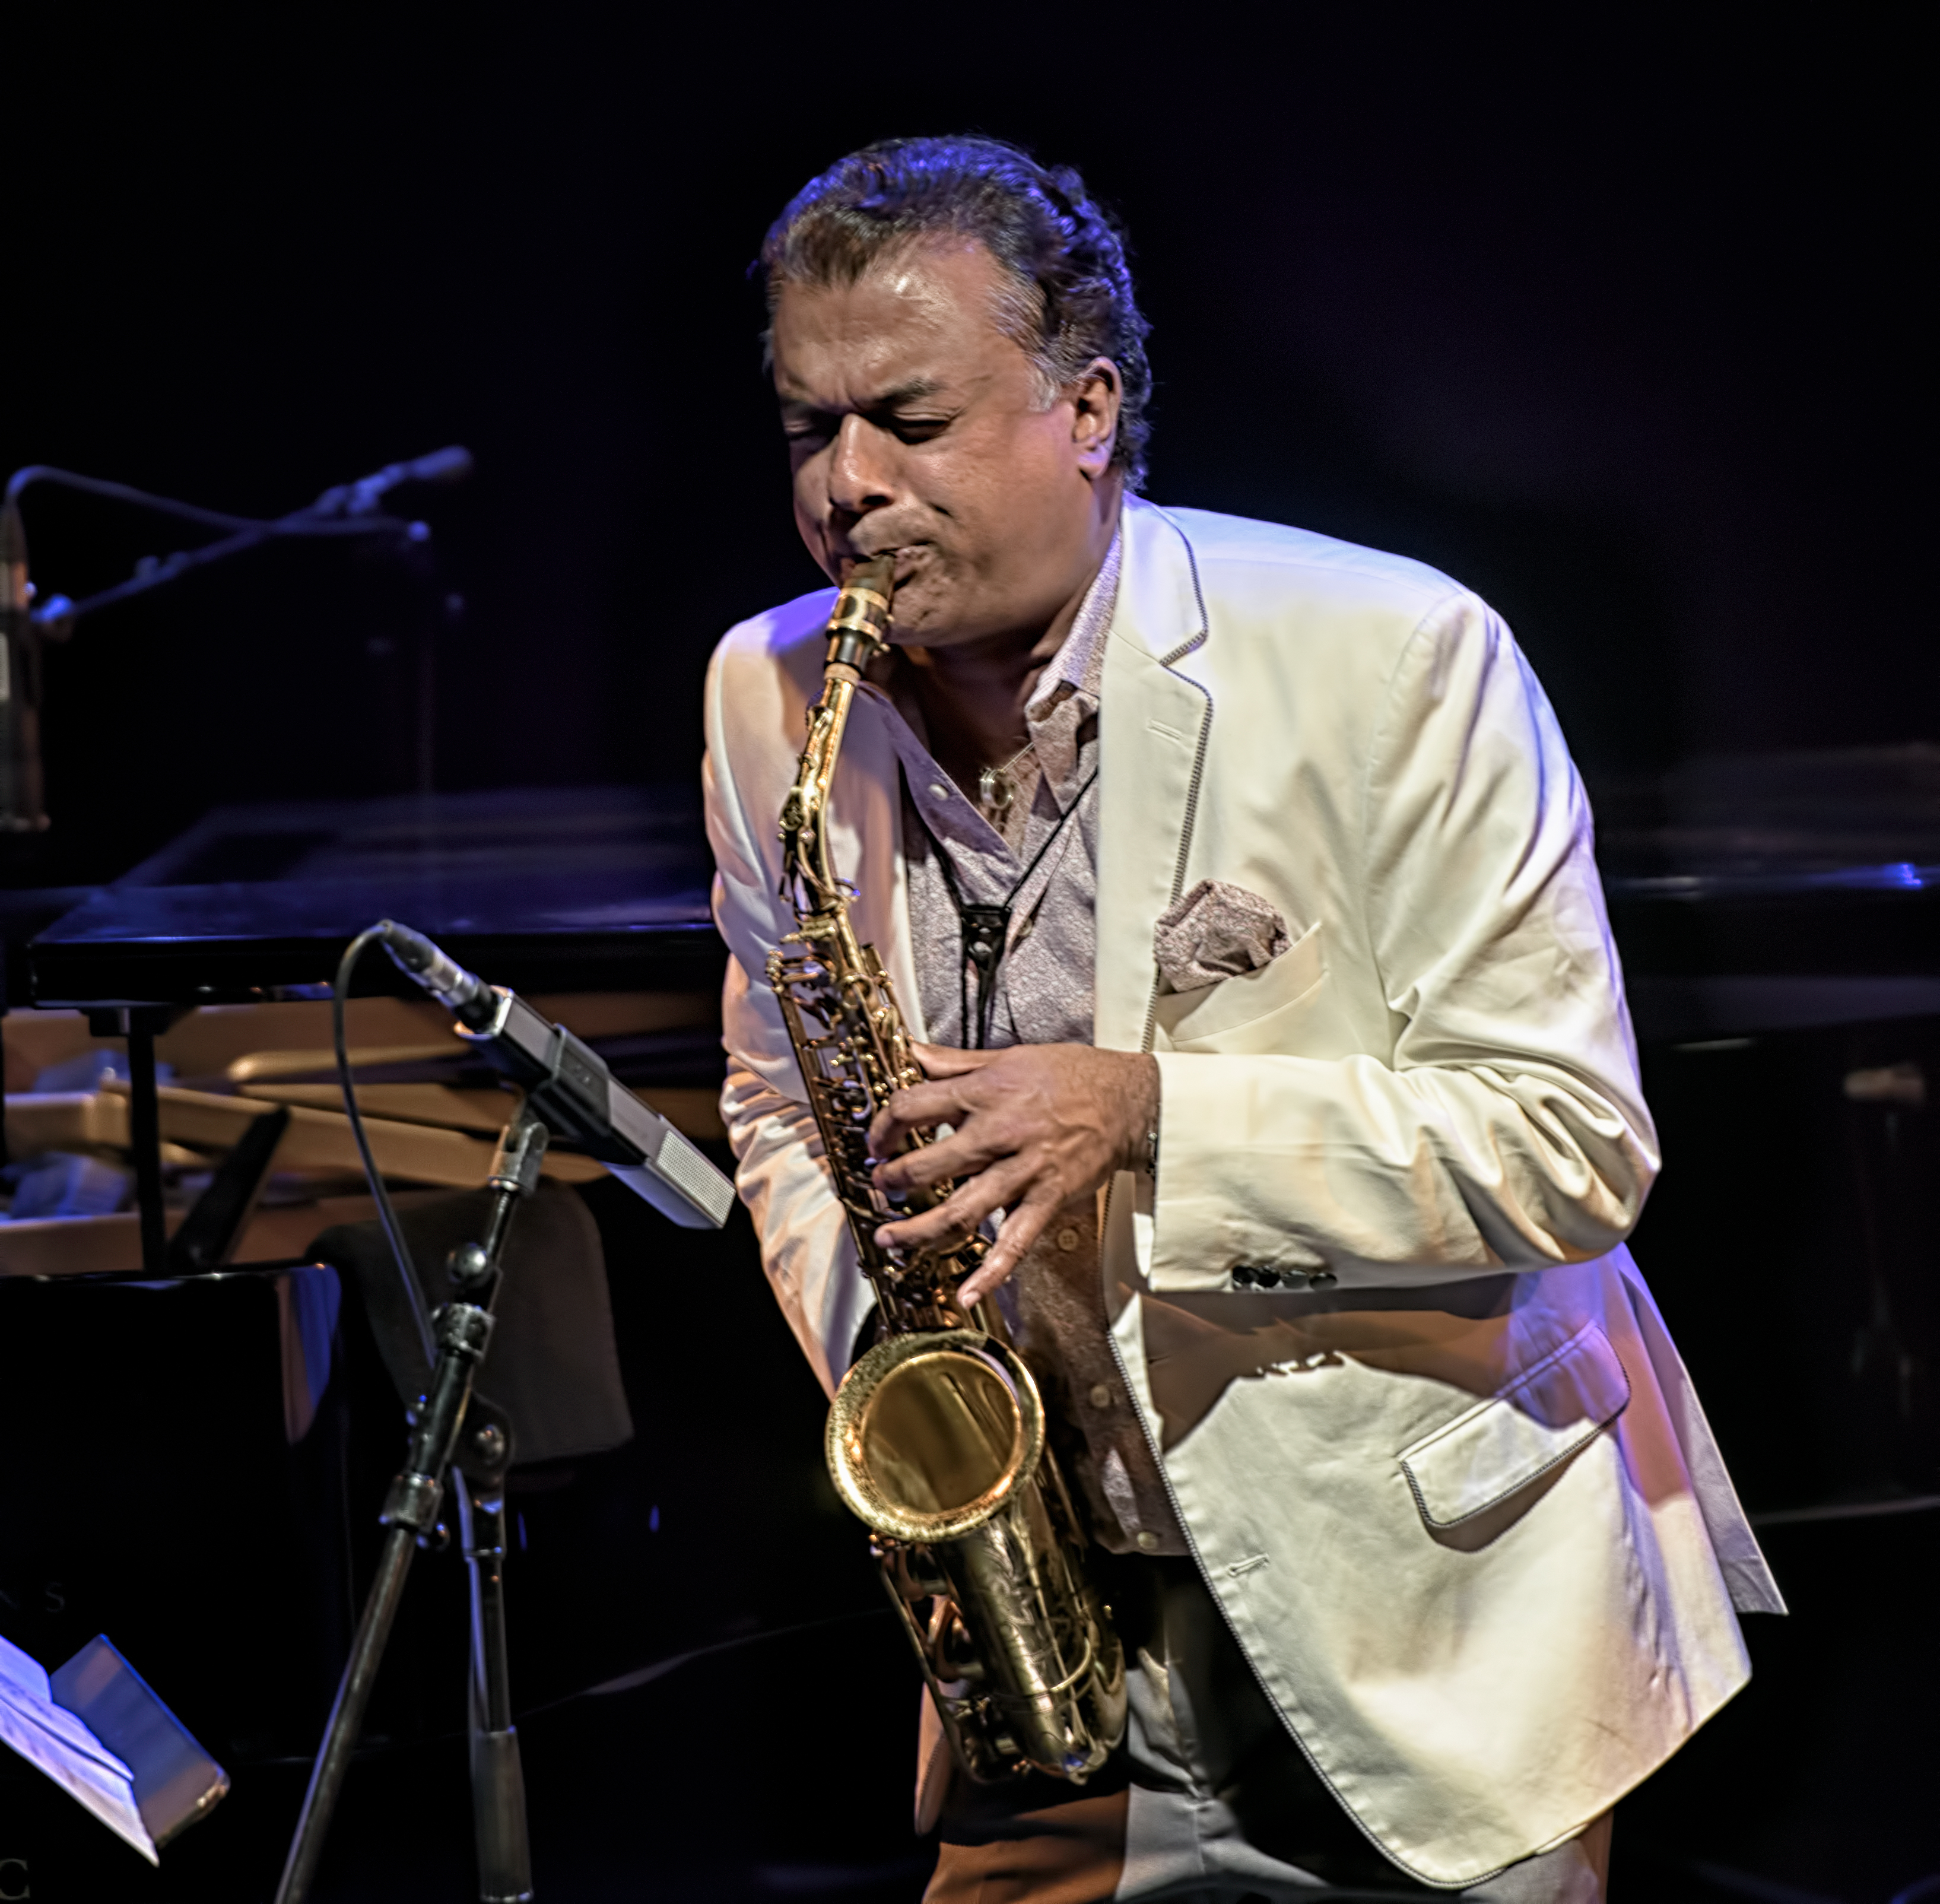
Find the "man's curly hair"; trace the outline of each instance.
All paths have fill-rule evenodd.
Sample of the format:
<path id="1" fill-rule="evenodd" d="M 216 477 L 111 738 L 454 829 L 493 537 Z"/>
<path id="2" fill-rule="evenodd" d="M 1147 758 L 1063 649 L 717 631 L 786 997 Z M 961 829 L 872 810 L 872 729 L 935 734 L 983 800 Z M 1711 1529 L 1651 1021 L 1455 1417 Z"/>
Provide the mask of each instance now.
<path id="1" fill-rule="evenodd" d="M 953 233 L 982 243 L 1011 282 L 997 320 L 1036 362 L 1049 404 L 1100 355 L 1117 365 L 1123 387 L 1113 457 L 1134 490 L 1145 481 L 1151 377 L 1144 343 L 1150 326 L 1137 307 L 1121 233 L 1069 166 L 1043 167 L 1021 148 L 990 138 L 965 136 L 901 139 L 875 143 L 838 161 L 799 191 L 770 229 L 759 254 L 771 311 L 786 282 L 838 285 L 855 282 L 874 261 L 900 247 L 932 236 Z"/>

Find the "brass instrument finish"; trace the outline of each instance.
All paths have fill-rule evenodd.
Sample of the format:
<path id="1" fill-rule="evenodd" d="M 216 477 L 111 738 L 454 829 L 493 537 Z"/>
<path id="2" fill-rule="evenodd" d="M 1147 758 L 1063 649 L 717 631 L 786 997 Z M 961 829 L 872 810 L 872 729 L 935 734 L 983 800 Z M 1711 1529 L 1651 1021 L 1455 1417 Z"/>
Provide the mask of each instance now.
<path id="1" fill-rule="evenodd" d="M 943 1249 L 887 1251 L 874 1240 L 877 1227 L 944 1201 L 953 1187 L 946 1181 L 894 1204 L 874 1186 L 868 1129 L 893 1091 L 922 1081 L 899 1008 L 875 947 L 859 943 L 847 916 L 853 891 L 834 873 L 825 832 L 829 798 L 846 722 L 862 671 L 886 645 L 893 587 L 892 557 L 859 564 L 840 593 L 829 623 L 822 697 L 808 712 L 808 739 L 781 816 L 782 888 L 798 926 L 769 956 L 767 975 L 779 1004 L 862 1268 L 876 1294 L 882 1337 L 843 1380 L 830 1412 L 825 1445 L 832 1478 L 845 1503 L 871 1528 L 886 1587 L 904 1622 L 957 1762 L 972 1779 L 990 1783 L 1035 1770 L 1081 1783 L 1100 1767 L 1124 1732 L 1126 1702 L 1122 1652 L 1083 1565 L 1084 1537 L 1045 1436 L 1045 1409 L 1035 1381 L 1008 1341 L 994 1303 L 966 1314 L 956 1293 L 989 1249 L 981 1235 Z"/>

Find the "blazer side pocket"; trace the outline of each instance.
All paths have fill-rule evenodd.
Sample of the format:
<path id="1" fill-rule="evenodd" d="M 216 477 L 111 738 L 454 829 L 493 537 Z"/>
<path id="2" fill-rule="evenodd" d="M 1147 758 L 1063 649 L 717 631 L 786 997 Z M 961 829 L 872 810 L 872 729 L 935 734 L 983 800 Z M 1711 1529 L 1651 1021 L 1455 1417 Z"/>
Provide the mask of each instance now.
<path id="1" fill-rule="evenodd" d="M 1217 1049 L 1228 1052 L 1270 1049 L 1270 1039 L 1257 1043 L 1234 1036 L 1285 1008 L 1298 1002 L 1322 981 L 1326 975 L 1321 923 L 1317 921 L 1283 953 L 1260 969 L 1185 991 L 1160 995 L 1157 1002 L 1158 1025 L 1167 1042 L 1160 1048 L 1181 1051 L 1212 1048 L 1207 1041 L 1220 1040 Z"/>
<path id="2" fill-rule="evenodd" d="M 1453 1527 L 1484 1512 L 1575 1453 L 1624 1410 L 1630 1396 L 1629 1381 L 1612 1344 L 1599 1326 L 1591 1322 L 1566 1342 L 1524 1372 L 1510 1385 L 1402 1451 L 1399 1458 L 1424 1521 L 1437 1528 Z"/>

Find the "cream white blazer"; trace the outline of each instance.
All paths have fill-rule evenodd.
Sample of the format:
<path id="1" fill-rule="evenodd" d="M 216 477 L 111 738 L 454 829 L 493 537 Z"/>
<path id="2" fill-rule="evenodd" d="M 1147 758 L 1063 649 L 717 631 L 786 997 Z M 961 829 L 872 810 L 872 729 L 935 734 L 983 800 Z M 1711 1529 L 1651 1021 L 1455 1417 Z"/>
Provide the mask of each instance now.
<path id="1" fill-rule="evenodd" d="M 1102 683 L 1095 1042 L 1157 1054 L 1163 1089 L 1159 1171 L 1111 1187 L 1103 1271 L 1117 1349 L 1207 1584 L 1295 1740 L 1371 1838 L 1429 1883 L 1469 1884 L 1574 1832 L 1645 1777 L 1747 1680 L 1736 1607 L 1783 1611 L 1673 1344 L 1624 1243 L 1658 1164 L 1579 781 L 1544 695 L 1500 620 L 1476 597 L 1423 566 L 1299 530 L 1132 500 Z M 777 822 L 821 670 L 825 591 L 739 625 L 721 642 L 708 679 L 706 789 L 718 921 L 729 947 L 724 1112 L 773 1286 L 824 1385 L 838 1381 L 868 1304 L 763 963 L 792 920 L 779 900 Z M 862 936 L 881 949 L 905 1014 L 922 1030 L 906 914 L 896 763 L 877 710 L 859 702 L 834 789 L 831 839 Z M 1159 994 L 1153 927 L 1175 897 L 1209 877 L 1267 897 L 1289 921 L 1292 947 L 1262 970 L 1179 995 Z M 1333 1286 L 1303 1294 L 1240 1288 L 1232 1270 L 1254 1265 L 1333 1275 Z"/>

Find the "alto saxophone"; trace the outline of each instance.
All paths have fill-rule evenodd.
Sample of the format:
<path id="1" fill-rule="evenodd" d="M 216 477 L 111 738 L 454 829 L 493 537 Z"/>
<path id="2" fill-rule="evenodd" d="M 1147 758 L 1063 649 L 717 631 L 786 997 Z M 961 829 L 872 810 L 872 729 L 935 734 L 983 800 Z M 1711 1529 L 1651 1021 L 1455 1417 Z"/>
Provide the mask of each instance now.
<path id="1" fill-rule="evenodd" d="M 784 895 L 798 926 L 769 956 L 767 966 L 851 1231 L 878 1304 L 880 1338 L 841 1383 L 828 1416 L 825 1448 L 832 1480 L 846 1505 L 870 1527 L 884 1584 L 909 1635 L 956 1761 L 973 1780 L 990 1783 L 1036 1770 L 1081 1783 L 1100 1767 L 1124 1732 L 1127 1699 L 1122 1650 L 1082 1562 L 1085 1540 L 1046 1435 L 1044 1403 L 991 1301 L 965 1312 L 956 1292 L 989 1248 L 981 1236 L 948 1248 L 888 1251 L 874 1240 L 882 1223 L 935 1206 L 950 1194 L 947 1181 L 893 1204 L 873 1185 L 868 1130 L 892 1092 L 921 1081 L 904 1022 L 876 948 L 859 943 L 847 915 L 853 889 L 834 874 L 825 826 L 831 786 L 860 672 L 886 643 L 894 581 L 892 557 L 859 564 L 840 592 L 829 624 L 822 697 L 808 712 L 808 740 L 781 816 Z"/>

